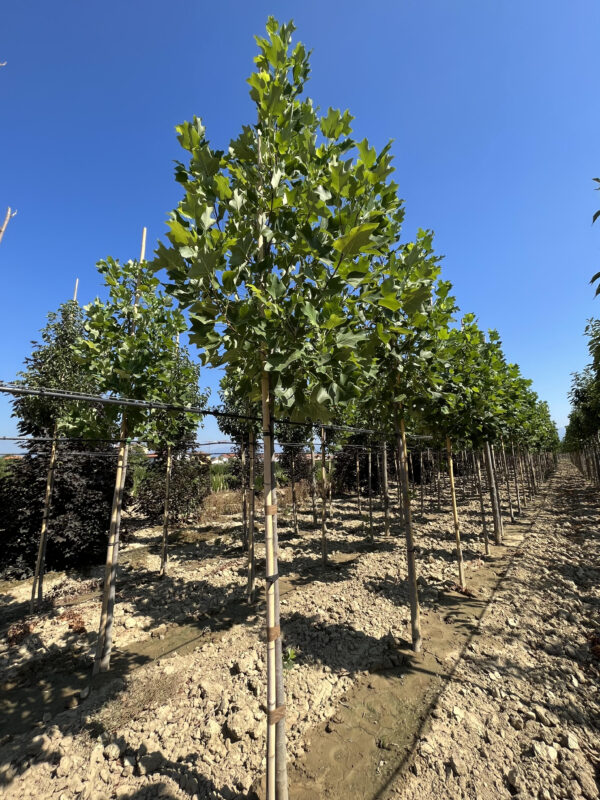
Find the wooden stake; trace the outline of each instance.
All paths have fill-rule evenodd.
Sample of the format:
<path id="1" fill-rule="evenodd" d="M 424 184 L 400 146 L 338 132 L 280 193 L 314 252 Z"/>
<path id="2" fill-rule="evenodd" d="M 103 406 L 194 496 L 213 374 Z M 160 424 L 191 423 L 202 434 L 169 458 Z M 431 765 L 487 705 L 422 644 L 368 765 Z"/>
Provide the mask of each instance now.
<path id="1" fill-rule="evenodd" d="M 77 301 L 78 289 L 79 282 L 79 278 L 76 278 L 75 286 L 74 288 L 73 301 Z"/>
<path id="2" fill-rule="evenodd" d="M 459 585 L 463 588 L 465 588 L 464 568 L 460 535 L 460 529 L 456 497 L 452 453 L 452 447 L 450 438 L 446 436 L 446 444 L 448 460 L 448 469 L 450 484 L 452 507 L 454 524 L 454 528 L 456 544 L 456 551 L 459 579 Z"/>

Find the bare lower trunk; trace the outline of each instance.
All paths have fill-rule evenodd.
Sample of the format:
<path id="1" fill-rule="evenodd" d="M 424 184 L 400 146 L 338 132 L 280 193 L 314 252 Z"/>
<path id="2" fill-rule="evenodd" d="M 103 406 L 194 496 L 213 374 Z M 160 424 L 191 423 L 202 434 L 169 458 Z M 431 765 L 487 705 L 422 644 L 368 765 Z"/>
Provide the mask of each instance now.
<path id="1" fill-rule="evenodd" d="M 517 504 L 517 511 L 520 517 L 522 513 L 521 496 L 518 475 L 518 466 L 517 459 L 515 453 L 515 448 L 514 443 L 511 443 L 511 449 L 512 461 L 514 473 L 514 481 Z"/>
<path id="2" fill-rule="evenodd" d="M 473 452 L 473 465 L 477 489 L 480 505 L 482 524 L 484 539 L 485 554 L 489 556 L 489 541 L 483 493 L 479 456 L 477 453 Z"/>
<path id="3" fill-rule="evenodd" d="M 502 441 L 501 446 L 501 453 L 506 486 L 508 503 L 509 507 L 509 514 L 511 523 L 515 524 L 510 488 L 510 482 L 506 454 L 504 444 Z"/>
<path id="4" fill-rule="evenodd" d="M 272 441 L 271 386 L 268 373 L 263 372 L 261 384 L 262 392 L 262 410 L 264 453 L 264 500 L 265 522 L 267 652 L 267 800 L 285 800 L 287 796 L 287 775 L 284 720 L 285 706 L 281 694 L 283 678 L 283 665 L 277 641 L 281 642 L 281 634 L 279 622 L 279 584 L 276 535 L 277 511 L 274 494 L 274 465 Z"/>
<path id="5" fill-rule="evenodd" d="M 255 448 L 254 431 L 250 429 L 249 436 L 249 496 L 248 519 L 248 571 L 247 594 L 248 602 L 253 603 L 256 595 L 255 580 L 255 543 L 254 539 L 255 523 L 255 494 L 254 490 L 255 478 Z"/>
<path id="6" fill-rule="evenodd" d="M 464 566 L 460 536 L 460 529 L 456 497 L 454 478 L 451 439 L 447 436 L 446 441 L 448 460 L 448 467 L 453 515 L 456 549 L 456 553 L 458 568 L 459 580 L 459 584 L 463 589 L 465 586 Z"/>
<path id="7" fill-rule="evenodd" d="M 170 485 L 172 466 L 172 447 L 168 444 L 167 451 L 167 456 L 165 476 L 165 489 L 164 506 L 163 527 L 160 571 L 161 577 L 167 574 L 168 550 L 169 516 L 170 494 Z"/>
<path id="8" fill-rule="evenodd" d="M 294 535 L 298 537 L 298 526 L 297 503 L 296 493 L 295 472 L 295 460 L 294 455 L 292 455 L 291 466 L 291 482 L 292 504 L 292 511 L 293 527 Z"/>
<path id="9" fill-rule="evenodd" d="M 491 504 L 492 508 L 492 513 L 494 532 L 494 540 L 496 545 L 502 544 L 502 523 L 494 476 L 493 464 L 489 442 L 485 442 L 484 449 L 484 458 Z"/>
<path id="10" fill-rule="evenodd" d="M 411 629 L 412 647 L 414 652 L 420 652 L 422 647 L 422 639 L 420 617 L 420 609 L 418 591 L 415 549 L 410 502 L 410 497 L 406 451 L 406 440 L 403 418 L 399 422 L 396 416 L 396 434 L 399 457 L 400 479 L 402 484 L 404 519 L 404 528 L 406 544 L 408 574 L 407 578 L 411 617 Z"/>
<path id="11" fill-rule="evenodd" d="M 30 604 L 30 613 L 34 612 L 37 591 L 37 596 L 38 608 L 43 600 L 43 581 L 45 569 L 45 558 L 47 542 L 49 514 L 53 489 L 56 463 L 57 439 L 57 425 L 55 424 L 53 434 L 50 457 L 48 467 L 46 483 L 44 506 L 40 534 L 40 539 L 32 588 Z"/>
<path id="12" fill-rule="evenodd" d="M 318 526 L 318 516 L 316 500 L 316 471 L 315 460 L 314 445 L 311 440 L 310 447 L 311 471 L 311 496 L 312 504 L 313 524 L 315 528 Z"/>
<path id="13" fill-rule="evenodd" d="M 355 458 L 356 480 L 357 502 L 358 513 L 361 518 L 362 515 L 362 504 L 361 500 L 360 477 L 360 457 L 357 449 Z"/>
<path id="14" fill-rule="evenodd" d="M 325 429 L 321 427 L 321 462 L 322 484 L 322 508 L 321 531 L 321 553 L 323 566 L 327 566 L 327 476 L 325 448 L 326 434 Z"/>
<path id="15" fill-rule="evenodd" d="M 387 461 L 387 443 L 384 439 L 382 450 L 381 463 L 382 461 L 382 481 L 384 508 L 384 533 L 387 537 L 390 533 L 389 500 L 388 466 Z"/>
<path id="16" fill-rule="evenodd" d="M 248 513 L 247 475 L 246 464 L 246 445 L 245 438 L 242 436 L 241 443 L 241 475 L 242 497 L 242 545 L 243 549 L 247 549 L 247 539 L 248 535 L 247 531 Z"/>
<path id="17" fill-rule="evenodd" d="M 424 514 L 424 470 L 423 453 L 421 449 L 419 453 L 420 475 L 420 508 L 421 518 Z"/>
<path id="18" fill-rule="evenodd" d="M 368 457 L 368 497 L 369 519 L 369 540 L 373 543 L 373 509 L 372 476 L 372 450 L 369 446 Z"/>
<path id="19" fill-rule="evenodd" d="M 93 670 L 93 674 L 109 670 L 112 645 L 112 632 L 115 600 L 116 596 L 116 577 L 118 561 L 120 526 L 125 481 L 126 475 L 128 454 L 127 431 L 127 414 L 123 413 L 120 431 L 119 449 L 112 508 L 104 578 L 103 597 L 98 639 Z"/>

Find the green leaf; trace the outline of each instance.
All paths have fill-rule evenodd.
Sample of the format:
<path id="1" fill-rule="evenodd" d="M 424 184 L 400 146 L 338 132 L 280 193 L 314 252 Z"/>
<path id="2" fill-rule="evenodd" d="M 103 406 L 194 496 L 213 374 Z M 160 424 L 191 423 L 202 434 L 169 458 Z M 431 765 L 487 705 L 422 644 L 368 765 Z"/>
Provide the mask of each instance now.
<path id="1" fill-rule="evenodd" d="M 345 257 L 350 257 L 362 252 L 362 253 L 373 252 L 373 244 L 371 241 L 371 236 L 374 230 L 378 229 L 378 223 L 364 223 L 353 228 L 345 235 L 334 242 L 334 248 Z"/>

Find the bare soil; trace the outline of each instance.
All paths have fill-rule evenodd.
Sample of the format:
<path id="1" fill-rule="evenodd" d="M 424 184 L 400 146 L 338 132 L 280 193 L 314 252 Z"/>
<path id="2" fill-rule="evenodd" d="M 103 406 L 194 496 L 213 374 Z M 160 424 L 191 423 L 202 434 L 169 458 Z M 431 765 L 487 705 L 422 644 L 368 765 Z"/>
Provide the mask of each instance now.
<path id="1" fill-rule="evenodd" d="M 279 520 L 284 646 L 296 653 L 287 660 L 286 681 L 290 798 L 479 798 L 596 798 L 600 747 L 598 677 L 600 650 L 600 498 L 567 461 L 561 461 L 555 474 L 514 525 L 505 524 L 506 542 L 484 557 L 478 505 L 470 494 L 459 499 L 470 598 L 456 592 L 451 511 L 437 511 L 435 498 L 425 497 L 425 514 L 415 514 L 425 643 L 422 655 L 410 652 L 405 553 L 401 531 L 393 525 L 391 537 L 381 535 L 381 510 L 376 512 L 377 535 L 370 545 L 351 498 L 336 500 L 329 525 L 331 561 L 327 569 L 320 565 L 320 531 L 312 528 L 310 514 L 300 514 L 300 536 Z M 248 798 L 262 794 L 265 718 L 264 607 L 244 603 L 246 565 L 239 539 L 239 516 L 176 532 L 168 578 L 158 578 L 160 529 L 142 528 L 123 552 L 119 576 L 113 669 L 90 687 L 90 668 L 99 616 L 99 568 L 86 575 L 49 575 L 49 600 L 42 614 L 27 616 L 30 581 L 3 585 L 0 648 L 0 793 L 7 797 L 104 798 Z"/>

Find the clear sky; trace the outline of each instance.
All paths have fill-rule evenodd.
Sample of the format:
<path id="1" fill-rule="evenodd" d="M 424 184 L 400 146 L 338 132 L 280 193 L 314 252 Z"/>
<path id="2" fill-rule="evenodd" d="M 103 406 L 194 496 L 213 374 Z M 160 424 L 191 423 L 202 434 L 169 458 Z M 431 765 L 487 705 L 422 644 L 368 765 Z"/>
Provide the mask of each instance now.
<path id="1" fill-rule="evenodd" d="M 3 5 L 0 36 L 0 130 L 0 216 L 9 205 L 18 210 L 0 245 L 0 339 L 0 379 L 13 379 L 47 313 L 72 295 L 75 278 L 80 277 L 79 299 L 86 303 L 101 291 L 94 262 L 109 255 L 125 260 L 138 255 L 141 228 L 148 225 L 151 246 L 165 232 L 164 219 L 180 197 L 173 176 L 173 160 L 181 157 L 173 126 L 195 114 L 203 118 L 213 145 L 223 147 L 253 115 L 245 80 L 253 69 L 254 34 L 262 34 L 267 15 L 296 20 L 298 38 L 314 51 L 308 92 L 320 107 L 348 108 L 355 117 L 355 133 L 380 146 L 393 137 L 397 180 L 406 203 L 405 240 L 413 238 L 418 227 L 433 228 L 438 252 L 445 254 L 444 277 L 452 281 L 461 309 L 477 313 L 481 326 L 499 329 L 508 359 L 519 363 L 562 427 L 567 420 L 570 373 L 586 364 L 585 320 L 599 311 L 588 278 L 600 268 L 600 226 L 591 227 L 591 216 L 600 203 L 591 179 L 600 174 L 600 104 L 598 100 L 600 5 L 596 0 L 384 0 L 333 2 L 231 2 L 108 0 L 101 2 L 31 0 Z M 14 431 L 8 402 L 0 397 L 0 435 Z M 203 384 L 216 387 L 215 375 L 204 371 Z M 210 422 L 204 436 L 216 433 Z"/>

